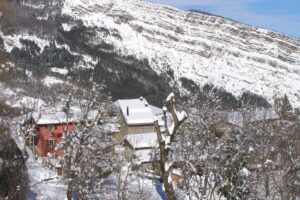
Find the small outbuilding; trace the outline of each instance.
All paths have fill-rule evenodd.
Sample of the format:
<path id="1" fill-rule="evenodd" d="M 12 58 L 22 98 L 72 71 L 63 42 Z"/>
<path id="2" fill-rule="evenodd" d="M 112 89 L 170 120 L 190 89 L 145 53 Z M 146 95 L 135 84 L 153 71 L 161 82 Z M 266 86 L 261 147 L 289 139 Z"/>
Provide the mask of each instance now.
<path id="1" fill-rule="evenodd" d="M 125 155 L 127 155 L 127 159 L 132 159 L 133 162 L 141 168 L 143 169 L 147 169 L 157 171 L 158 169 L 159 150 L 157 148 L 158 144 L 157 139 L 157 134 L 155 133 L 145 133 L 141 134 L 134 134 L 128 135 L 126 136 L 124 141 L 125 151 Z"/>

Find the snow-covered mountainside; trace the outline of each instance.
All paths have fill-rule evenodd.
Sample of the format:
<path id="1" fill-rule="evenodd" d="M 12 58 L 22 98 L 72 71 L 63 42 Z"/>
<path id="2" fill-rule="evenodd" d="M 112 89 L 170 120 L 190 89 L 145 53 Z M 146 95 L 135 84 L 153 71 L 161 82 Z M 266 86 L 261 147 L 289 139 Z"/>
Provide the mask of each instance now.
<path id="1" fill-rule="evenodd" d="M 189 86 L 195 84 L 202 87 L 208 84 L 224 89 L 238 97 L 247 92 L 253 93 L 261 96 L 273 104 L 273 97 L 287 94 L 294 106 L 299 107 L 300 99 L 300 41 L 276 32 L 240 23 L 209 14 L 192 11 L 182 11 L 171 7 L 154 4 L 141 0 L 55 0 L 51 1 L 41 0 L 26 0 L 22 2 L 14 3 L 11 9 L 18 9 L 17 16 L 8 21 L 14 25 L 0 31 L 0 36 L 3 40 L 5 50 L 10 53 L 12 62 L 24 69 L 20 75 L 26 79 L 37 78 L 47 87 L 64 83 L 72 85 L 75 81 L 86 84 L 91 81 L 105 84 L 114 99 L 144 96 L 153 104 L 158 105 L 172 89 L 188 94 Z"/>
<path id="2" fill-rule="evenodd" d="M 236 95 L 238 95 L 247 90 L 265 97 L 272 102 L 273 95 L 282 95 L 286 93 L 290 96 L 291 102 L 295 105 L 300 102 L 300 42 L 294 39 L 275 32 L 239 23 L 215 16 L 200 13 L 181 11 L 170 7 L 158 5 L 139 0 L 66 0 L 62 12 L 76 19 L 81 20 L 85 26 L 99 29 L 105 28 L 111 31 L 117 31 L 119 35 L 99 34 L 106 42 L 115 46 L 118 52 L 125 55 L 132 55 L 140 59 L 147 59 L 152 67 L 158 74 L 173 69 L 175 80 L 185 77 L 200 85 L 211 83 L 217 86 L 222 87 Z M 66 30 L 72 27 L 65 26 Z"/>

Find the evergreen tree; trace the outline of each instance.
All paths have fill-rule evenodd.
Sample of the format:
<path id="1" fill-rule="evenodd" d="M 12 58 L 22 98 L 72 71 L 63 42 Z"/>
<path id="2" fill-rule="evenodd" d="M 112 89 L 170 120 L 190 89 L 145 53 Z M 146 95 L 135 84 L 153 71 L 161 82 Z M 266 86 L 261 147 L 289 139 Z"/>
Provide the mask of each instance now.
<path id="1" fill-rule="evenodd" d="M 275 109 L 280 118 L 286 120 L 293 120 L 295 119 L 295 115 L 293 111 L 293 107 L 291 105 L 287 96 L 288 95 L 284 95 L 284 97 L 277 99 L 275 99 L 274 106 Z"/>

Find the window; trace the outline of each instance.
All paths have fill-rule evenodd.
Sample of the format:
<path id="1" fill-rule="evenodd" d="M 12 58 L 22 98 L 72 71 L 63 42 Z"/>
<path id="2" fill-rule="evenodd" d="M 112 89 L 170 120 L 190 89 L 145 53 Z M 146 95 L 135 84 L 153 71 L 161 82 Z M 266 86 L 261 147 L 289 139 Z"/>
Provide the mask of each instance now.
<path id="1" fill-rule="evenodd" d="M 38 143 L 38 136 L 34 135 L 32 137 L 33 142 L 32 140 L 33 144 L 34 145 L 36 146 Z"/>
<path id="2" fill-rule="evenodd" d="M 56 125 L 51 124 L 47 126 L 46 125 L 46 130 L 55 130 L 56 129 Z"/>
<path id="3" fill-rule="evenodd" d="M 56 141 L 54 140 L 48 140 L 48 144 L 49 148 L 54 149 L 56 145 Z"/>
<path id="4" fill-rule="evenodd" d="M 64 134 L 60 133 L 59 132 L 58 137 L 62 137 L 62 135 Z"/>

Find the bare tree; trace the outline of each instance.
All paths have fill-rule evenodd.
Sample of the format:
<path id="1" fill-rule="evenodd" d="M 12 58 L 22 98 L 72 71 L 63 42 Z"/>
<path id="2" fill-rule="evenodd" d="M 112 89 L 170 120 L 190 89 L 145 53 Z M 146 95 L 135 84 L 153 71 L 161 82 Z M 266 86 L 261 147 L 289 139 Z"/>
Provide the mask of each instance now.
<path id="1" fill-rule="evenodd" d="M 87 195 L 93 191 L 93 184 L 96 180 L 100 180 L 111 173 L 111 163 L 110 150 L 114 144 L 113 139 L 103 133 L 103 129 L 101 127 L 101 123 L 105 123 L 106 112 L 105 109 L 107 109 L 111 103 L 109 98 L 105 95 L 102 92 L 101 86 L 94 85 L 91 91 L 85 94 L 83 99 L 75 97 L 78 95 L 75 90 L 74 94 L 70 94 L 63 109 L 66 115 L 66 123 L 64 123 L 64 136 L 63 141 L 60 145 L 64 151 L 64 174 L 68 179 L 68 186 L 67 195 L 68 199 L 72 199 L 72 193 L 76 190 L 81 198 L 86 198 Z M 76 129 L 70 133 L 68 133 L 68 124 L 71 124 L 70 120 L 72 113 L 70 109 L 72 102 L 77 102 L 81 111 L 81 118 L 76 123 L 72 122 Z"/>
<path id="2" fill-rule="evenodd" d="M 161 174 L 165 190 L 168 200 L 172 200 L 176 199 L 172 181 L 171 172 L 173 168 L 173 162 L 169 160 L 170 147 L 174 140 L 176 134 L 181 125 L 187 117 L 187 115 L 184 111 L 180 112 L 177 111 L 175 105 L 175 98 L 172 92 L 167 98 L 163 109 L 164 117 L 164 130 L 161 130 L 159 125 L 158 120 L 155 120 L 155 126 L 157 133 L 158 140 L 160 152 L 160 159 L 159 161 Z M 171 112 L 173 123 L 169 126 L 167 118 L 167 112 Z"/>

